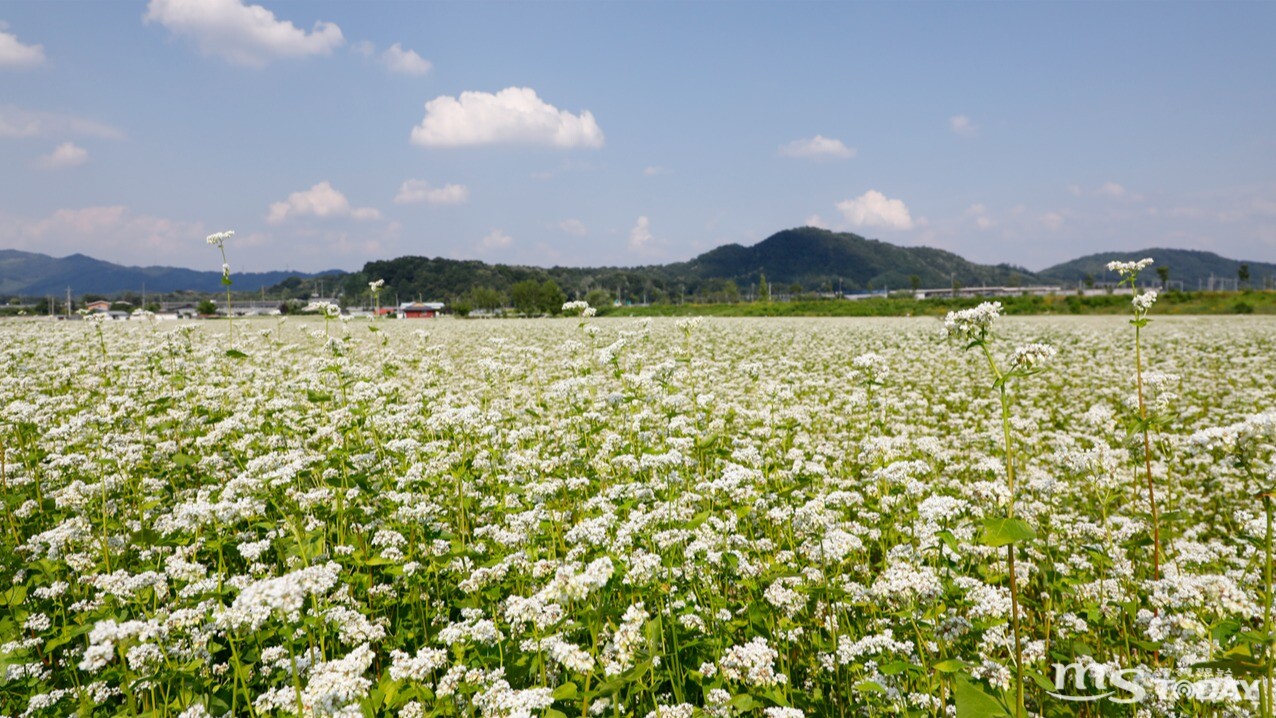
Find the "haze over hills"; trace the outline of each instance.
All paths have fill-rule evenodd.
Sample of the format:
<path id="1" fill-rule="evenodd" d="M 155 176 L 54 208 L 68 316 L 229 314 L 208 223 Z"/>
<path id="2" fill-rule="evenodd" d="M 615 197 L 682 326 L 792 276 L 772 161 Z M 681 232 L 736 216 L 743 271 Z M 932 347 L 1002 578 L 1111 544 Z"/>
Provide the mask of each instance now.
<path id="1" fill-rule="evenodd" d="M 718 247 L 685 262 L 633 267 L 531 267 L 413 256 L 369 262 L 357 272 L 300 273 L 283 271 L 233 274 L 235 291 L 255 291 L 263 287 L 303 292 L 312 276 L 333 276 L 348 297 L 366 295 L 368 280 L 385 279 L 385 298 L 454 300 L 480 288 L 506 293 L 516 282 L 553 280 L 568 295 L 581 296 L 596 289 L 626 298 L 669 299 L 681 297 L 720 300 L 756 291 L 764 275 L 773 292 L 787 292 L 796 285 L 805 291 L 905 289 L 915 284 L 923 287 L 970 286 L 1024 285 L 1046 283 L 1072 286 L 1089 276 L 1100 282 L 1113 279 L 1104 266 L 1113 259 L 1129 260 L 1150 256 L 1169 269 L 1169 280 L 1192 290 L 1212 276 L 1233 281 L 1241 264 L 1248 264 L 1253 287 L 1262 287 L 1276 272 L 1276 264 L 1228 259 L 1211 252 L 1160 248 L 1089 255 L 1036 272 L 1006 264 L 992 266 L 973 263 L 951 252 L 927 247 L 906 247 L 811 227 L 783 230 L 752 246 L 733 244 Z M 185 290 L 221 292 L 220 272 L 167 267 L 127 267 L 78 254 L 63 258 L 13 250 L 0 250 L 0 294 L 26 296 L 61 295 L 69 285 L 75 294 L 112 294 L 129 291 L 168 292 Z M 1147 270 L 1148 283 L 1159 281 L 1154 270 Z"/>
<path id="2" fill-rule="evenodd" d="M 1207 285 L 1211 278 L 1230 281 L 1237 280 L 1241 264 L 1248 265 L 1251 286 L 1264 288 L 1276 274 L 1276 264 L 1230 259 L 1209 251 L 1160 248 L 1153 248 L 1129 252 L 1107 252 L 1088 255 L 1047 268 L 1038 273 L 1042 277 L 1073 284 L 1084 280 L 1087 275 L 1099 281 L 1111 280 L 1115 277 L 1105 268 L 1109 261 L 1132 261 L 1149 257 L 1156 261 L 1145 273 L 1148 281 L 1160 281 L 1155 271 L 1159 267 L 1169 268 L 1168 280 L 1176 286 L 1180 281 L 1184 290 L 1193 290 Z"/>
<path id="3" fill-rule="evenodd" d="M 63 295 L 69 286 L 75 295 L 92 294 L 109 295 L 127 291 L 136 292 L 143 290 L 158 293 L 191 290 L 199 292 L 218 292 L 223 290 L 220 271 L 199 271 L 182 268 L 153 266 L 145 267 L 128 267 L 78 254 L 57 258 L 42 254 L 0 248 L 0 294 L 26 296 Z M 237 291 L 254 291 L 274 285 L 292 276 L 311 277 L 327 273 L 307 273 L 283 271 L 233 274 L 233 289 Z"/>

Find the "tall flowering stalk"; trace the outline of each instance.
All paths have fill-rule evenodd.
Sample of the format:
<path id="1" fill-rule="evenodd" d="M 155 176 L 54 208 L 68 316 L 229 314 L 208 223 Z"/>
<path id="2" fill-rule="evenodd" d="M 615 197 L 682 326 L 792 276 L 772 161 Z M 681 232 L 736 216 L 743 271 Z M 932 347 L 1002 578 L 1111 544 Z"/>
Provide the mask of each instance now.
<path id="1" fill-rule="evenodd" d="M 234 236 L 234 230 L 228 230 L 210 235 L 206 237 L 206 242 L 210 245 L 216 246 L 219 250 L 223 259 L 221 284 L 225 287 L 226 292 L 228 319 L 230 323 L 228 328 L 229 340 L 233 345 L 233 309 L 230 289 L 232 282 L 230 275 L 230 267 L 227 261 L 224 247 L 225 241 Z"/>
<path id="2" fill-rule="evenodd" d="M 1009 358 L 1009 368 L 1003 370 L 996 362 L 989 347 L 991 323 L 1001 314 L 1001 302 L 985 302 L 974 308 L 949 313 L 944 321 L 947 336 L 966 341 L 965 349 L 979 348 L 986 360 L 1000 399 L 1008 498 L 1005 517 L 994 517 L 986 520 L 982 540 L 987 546 L 1006 546 L 1012 614 L 1012 627 L 1015 655 L 1015 716 L 1025 716 L 1022 638 L 1020 628 L 1020 601 L 1016 569 L 1016 543 L 1035 538 L 1035 531 L 1015 518 L 1016 474 L 1015 455 L 1011 432 L 1009 387 L 1009 380 L 1038 373 L 1057 353 L 1052 346 L 1036 343 L 1019 346 Z"/>
<path id="3" fill-rule="evenodd" d="M 374 300 L 374 319 L 380 316 L 380 310 L 379 297 L 385 283 L 384 279 L 379 279 L 369 282 L 369 288 Z"/>
<path id="4" fill-rule="evenodd" d="M 1133 317 L 1130 322 L 1135 327 L 1135 345 L 1138 421 L 1136 426 L 1142 437 L 1145 477 L 1153 530 L 1153 575 L 1155 580 L 1160 580 L 1161 543 L 1159 525 L 1159 514 L 1151 468 L 1150 422 L 1145 398 L 1141 351 L 1141 331 L 1150 321 L 1146 315 L 1158 297 L 1155 289 L 1139 295 L 1136 284 L 1139 273 L 1154 262 L 1152 258 L 1146 258 L 1133 262 L 1114 261 L 1107 264 L 1107 269 L 1118 273 L 1120 277 L 1119 285 L 1128 285 L 1134 294 L 1132 302 Z"/>

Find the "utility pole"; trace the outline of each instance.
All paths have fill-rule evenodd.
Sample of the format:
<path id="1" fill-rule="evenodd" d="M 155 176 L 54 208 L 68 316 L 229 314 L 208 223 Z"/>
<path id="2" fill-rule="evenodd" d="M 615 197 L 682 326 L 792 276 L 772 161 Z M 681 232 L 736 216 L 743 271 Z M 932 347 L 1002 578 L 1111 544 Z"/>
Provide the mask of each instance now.
<path id="1" fill-rule="evenodd" d="M 71 288 L 68 286 L 66 290 L 66 299 L 67 315 L 69 319 L 72 311 Z"/>

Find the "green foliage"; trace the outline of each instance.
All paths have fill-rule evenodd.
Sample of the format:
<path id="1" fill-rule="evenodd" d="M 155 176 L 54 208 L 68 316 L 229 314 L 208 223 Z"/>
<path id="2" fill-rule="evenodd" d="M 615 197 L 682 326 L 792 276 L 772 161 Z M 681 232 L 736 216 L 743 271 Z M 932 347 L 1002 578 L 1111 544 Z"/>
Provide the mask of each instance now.
<path id="1" fill-rule="evenodd" d="M 196 309 L 197 313 L 204 315 L 212 315 L 216 314 L 218 309 L 216 303 L 209 299 L 204 299 L 199 302 Z"/>

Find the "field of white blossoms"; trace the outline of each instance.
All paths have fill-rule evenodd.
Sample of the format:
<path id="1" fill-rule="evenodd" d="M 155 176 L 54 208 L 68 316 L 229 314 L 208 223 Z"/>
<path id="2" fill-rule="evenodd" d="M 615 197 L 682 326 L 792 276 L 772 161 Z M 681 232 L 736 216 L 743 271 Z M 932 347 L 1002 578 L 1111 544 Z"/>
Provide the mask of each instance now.
<path id="1" fill-rule="evenodd" d="M 1276 321 L 1264 318 L 1157 319 L 1137 328 L 1120 318 L 997 318 L 991 305 L 941 322 L 930 319 L 856 320 L 240 320 L 233 322 L 7 322 L 0 326 L 0 435 L 4 509 L 0 537 L 0 716 L 131 715 L 180 716 L 741 716 L 1016 715 L 1244 716 L 1270 714 L 1270 517 L 1265 508 L 1276 428 Z"/>

